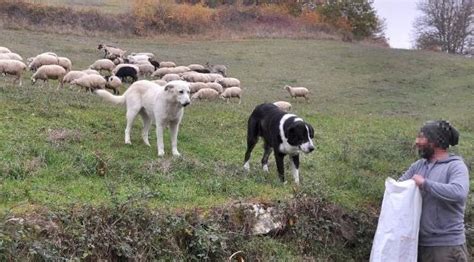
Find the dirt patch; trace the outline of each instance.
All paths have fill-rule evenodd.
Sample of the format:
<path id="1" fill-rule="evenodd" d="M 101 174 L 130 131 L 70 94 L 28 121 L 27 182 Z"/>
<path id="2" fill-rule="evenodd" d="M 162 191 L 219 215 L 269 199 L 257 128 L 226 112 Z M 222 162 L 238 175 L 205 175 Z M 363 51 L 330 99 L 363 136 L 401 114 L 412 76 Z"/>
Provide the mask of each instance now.
<path id="1" fill-rule="evenodd" d="M 58 146 L 67 143 L 81 142 L 82 140 L 82 136 L 80 132 L 76 130 L 66 129 L 48 129 L 47 134 L 47 141 L 53 145 Z"/>

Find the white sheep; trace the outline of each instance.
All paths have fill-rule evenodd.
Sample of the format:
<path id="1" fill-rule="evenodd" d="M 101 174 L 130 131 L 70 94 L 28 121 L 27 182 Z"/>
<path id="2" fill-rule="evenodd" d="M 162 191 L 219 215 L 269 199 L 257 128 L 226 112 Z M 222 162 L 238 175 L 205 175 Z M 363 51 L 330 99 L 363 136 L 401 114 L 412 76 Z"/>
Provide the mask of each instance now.
<path id="1" fill-rule="evenodd" d="M 208 82 L 210 83 L 206 83 L 207 88 L 210 88 L 216 90 L 219 94 L 223 92 L 224 90 L 222 86 L 218 83 L 214 82 Z"/>
<path id="2" fill-rule="evenodd" d="M 240 86 L 240 80 L 239 80 L 236 78 L 223 78 L 219 80 L 217 80 L 218 83 L 222 85 L 222 87 L 226 88 L 227 87 Z"/>
<path id="3" fill-rule="evenodd" d="M 74 80 L 86 75 L 87 75 L 84 71 L 80 71 L 72 70 L 73 71 L 69 71 L 63 78 L 63 83 L 70 83 Z"/>
<path id="4" fill-rule="evenodd" d="M 181 74 L 186 72 L 191 71 L 188 67 L 184 66 L 177 66 L 179 67 L 169 68 L 159 68 L 150 76 L 154 77 L 158 77 L 160 78 L 163 76 L 167 74 Z"/>
<path id="5" fill-rule="evenodd" d="M 147 62 L 150 57 L 146 55 L 141 55 L 141 54 L 139 55 L 128 55 L 127 58 L 129 63 L 134 64 L 138 64 L 144 61 Z"/>
<path id="6" fill-rule="evenodd" d="M 227 103 L 230 103 L 229 102 L 232 97 L 236 97 L 239 98 L 239 104 L 241 104 L 241 96 L 242 90 L 240 87 L 236 86 L 232 87 L 230 87 L 225 89 L 220 96 L 222 99 L 226 100 Z"/>
<path id="7" fill-rule="evenodd" d="M 206 74 L 198 73 L 194 71 L 190 71 L 182 74 L 183 81 L 184 80 L 188 82 L 202 82 L 206 83 L 207 82 L 211 82 L 209 77 L 208 74 Z"/>
<path id="8" fill-rule="evenodd" d="M 7 47 L 0 46 L 0 53 L 11 53 L 10 49 L 6 48 Z"/>
<path id="9" fill-rule="evenodd" d="M 112 46 L 103 44 L 99 44 L 98 48 L 99 50 L 103 49 L 105 54 L 104 57 L 105 58 L 112 60 L 119 58 L 123 58 L 123 57 L 126 52 L 126 51 L 121 49 L 117 47 Z"/>
<path id="10" fill-rule="evenodd" d="M 134 56 L 139 56 L 144 55 L 149 57 L 150 58 L 154 58 L 154 54 L 149 52 L 143 52 L 135 53 L 133 52 L 129 55 Z"/>
<path id="11" fill-rule="evenodd" d="M 212 100 L 216 99 L 219 97 L 219 93 L 215 90 L 210 88 L 205 88 L 201 89 L 192 95 L 191 100 L 195 100 L 197 99 L 202 100 L 200 99 Z"/>
<path id="12" fill-rule="evenodd" d="M 23 61 L 23 58 L 18 54 L 10 52 L 11 53 L 0 53 L 0 60 L 14 60 Z"/>
<path id="13" fill-rule="evenodd" d="M 274 102 L 273 104 L 280 108 L 282 111 L 289 112 L 291 110 L 292 106 L 289 102 L 283 101 L 276 101 L 278 102 Z"/>
<path id="14" fill-rule="evenodd" d="M 93 69 L 86 69 L 81 71 L 89 75 L 92 74 L 99 75 L 101 74 L 97 71 Z"/>
<path id="15" fill-rule="evenodd" d="M 96 89 L 105 89 L 107 81 L 104 77 L 99 75 L 92 74 L 90 75 L 86 75 L 77 79 L 73 80 L 70 84 L 75 85 L 82 87 L 91 92 Z"/>
<path id="16" fill-rule="evenodd" d="M 114 95 L 115 93 L 119 94 L 119 89 L 122 84 L 122 83 L 121 79 L 115 76 L 111 76 L 107 78 L 106 88 L 112 89 L 114 91 Z"/>
<path id="17" fill-rule="evenodd" d="M 207 88 L 209 87 L 205 84 L 207 83 L 199 82 L 192 82 L 194 83 L 190 83 L 190 93 L 195 93 L 201 89 L 206 88 Z"/>
<path id="18" fill-rule="evenodd" d="M 96 60 L 93 64 L 89 66 L 89 69 L 92 69 L 100 71 L 104 70 L 110 73 L 113 71 L 116 66 L 111 60 L 107 59 L 98 59 L 100 60 Z"/>
<path id="19" fill-rule="evenodd" d="M 58 57 L 58 65 L 62 66 L 68 73 L 72 68 L 72 64 L 71 60 L 66 57 Z"/>
<path id="20" fill-rule="evenodd" d="M 21 77 L 23 72 L 26 68 L 26 66 L 23 62 L 16 60 L 0 60 L 0 75 L 4 74 L 7 75 L 11 75 L 15 76 L 14 83 L 13 81 L 14 85 L 19 79 L 19 87 L 20 85 L 21 87 L 22 83 Z"/>
<path id="21" fill-rule="evenodd" d="M 215 73 L 209 73 L 205 75 L 209 76 L 208 77 L 210 82 L 214 82 L 220 80 L 224 78 L 222 75 Z"/>
<path id="22" fill-rule="evenodd" d="M 37 80 L 43 80 L 43 82 L 47 82 L 50 79 L 57 79 L 59 83 L 58 88 L 63 86 L 63 79 L 66 74 L 66 70 L 62 67 L 58 65 L 44 65 L 40 67 L 36 71 L 31 78 L 32 83 L 33 85 L 35 84 Z"/>
<path id="23" fill-rule="evenodd" d="M 184 80 L 177 74 L 167 74 L 165 75 L 160 79 L 163 80 L 167 82 L 168 82 L 176 80 Z"/>
<path id="24" fill-rule="evenodd" d="M 159 63 L 161 69 L 162 68 L 167 68 L 176 67 L 176 63 L 169 61 L 163 61 Z"/>
<path id="25" fill-rule="evenodd" d="M 152 80 L 151 82 L 155 83 L 161 86 L 164 86 L 168 83 L 165 81 L 160 79 L 158 80 Z"/>
<path id="26" fill-rule="evenodd" d="M 284 90 L 287 90 L 292 98 L 303 97 L 307 100 L 309 99 L 309 91 L 307 88 L 303 87 L 292 87 L 288 85 L 285 85 Z"/>
<path id="27" fill-rule="evenodd" d="M 197 64 L 191 64 L 186 67 L 188 67 L 193 71 L 198 70 L 202 70 L 206 69 L 203 65 Z"/>
<path id="28" fill-rule="evenodd" d="M 33 60 L 28 65 L 29 69 L 33 71 L 35 71 L 40 67 L 44 65 L 58 65 L 59 63 L 58 57 L 56 56 L 51 55 L 47 54 L 41 54 L 33 58 Z"/>
<path id="29" fill-rule="evenodd" d="M 145 62 L 147 63 L 141 63 L 135 64 L 138 66 L 139 70 L 139 75 L 142 76 L 149 76 L 153 74 L 155 70 L 155 67 L 147 61 Z"/>

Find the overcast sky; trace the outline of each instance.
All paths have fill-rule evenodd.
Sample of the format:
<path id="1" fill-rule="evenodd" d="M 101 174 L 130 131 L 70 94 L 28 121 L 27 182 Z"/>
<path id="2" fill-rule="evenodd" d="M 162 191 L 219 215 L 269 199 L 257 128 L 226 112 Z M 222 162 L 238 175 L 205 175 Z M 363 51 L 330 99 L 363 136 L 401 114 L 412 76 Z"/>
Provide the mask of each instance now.
<path id="1" fill-rule="evenodd" d="M 400 48 L 407 49 L 412 48 L 413 43 L 413 25 L 415 18 L 419 16 L 419 12 L 416 7 L 417 0 L 375 0 L 373 5 L 379 17 L 386 19 L 386 28 L 385 33 L 387 38 L 389 38 L 389 43 L 392 48 Z"/>

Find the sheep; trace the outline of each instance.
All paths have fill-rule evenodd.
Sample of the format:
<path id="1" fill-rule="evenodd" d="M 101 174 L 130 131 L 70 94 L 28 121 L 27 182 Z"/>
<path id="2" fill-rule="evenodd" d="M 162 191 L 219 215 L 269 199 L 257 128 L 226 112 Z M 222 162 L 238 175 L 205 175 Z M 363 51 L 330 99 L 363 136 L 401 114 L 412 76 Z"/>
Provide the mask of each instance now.
<path id="1" fill-rule="evenodd" d="M 154 54 L 149 52 L 143 52 L 135 53 L 133 52 L 129 55 L 134 56 L 139 56 L 144 55 L 150 58 L 154 58 Z"/>
<path id="2" fill-rule="evenodd" d="M 23 72 L 26 68 L 26 66 L 23 62 L 16 60 L 0 60 L 0 75 L 2 74 L 11 75 L 15 76 L 14 83 L 19 80 L 19 87 L 20 85 L 21 87 L 22 83 L 21 77 Z"/>
<path id="3" fill-rule="evenodd" d="M 153 74 L 155 70 L 155 67 L 147 61 L 146 63 L 141 63 L 137 64 L 137 65 L 139 69 L 139 74 L 142 76 L 149 76 Z"/>
<path id="4" fill-rule="evenodd" d="M 291 110 L 292 106 L 289 102 L 283 101 L 278 101 L 273 103 L 274 104 L 278 107 L 283 111 L 288 112 Z"/>
<path id="5" fill-rule="evenodd" d="M 168 83 L 166 81 L 159 79 L 161 80 L 152 80 L 151 82 L 155 83 L 161 86 L 164 86 Z"/>
<path id="6" fill-rule="evenodd" d="M 89 69 L 92 69 L 100 71 L 104 70 L 109 72 L 110 73 L 113 71 L 116 66 L 111 60 L 107 59 L 98 59 L 100 60 L 96 60 L 93 64 L 89 66 Z"/>
<path id="7" fill-rule="evenodd" d="M 93 75 L 86 75 L 77 79 L 73 80 L 71 83 L 72 85 L 76 85 L 84 88 L 88 91 L 92 91 L 96 89 L 105 89 L 107 81 L 106 80 L 103 76 L 97 75 L 91 74 Z M 114 89 L 114 93 L 115 95 L 115 91 Z"/>
<path id="8" fill-rule="evenodd" d="M 155 68 L 156 71 L 160 66 L 160 62 L 153 58 L 149 58 L 148 60 L 150 64 L 151 63 Z"/>
<path id="9" fill-rule="evenodd" d="M 84 73 L 89 75 L 92 74 L 99 75 L 101 74 L 97 71 L 92 69 L 86 69 L 81 71 L 84 72 Z"/>
<path id="10" fill-rule="evenodd" d="M 120 78 L 122 82 L 126 82 L 124 81 L 128 78 L 130 78 L 132 79 L 132 83 L 138 80 L 139 68 L 134 65 L 127 65 L 125 66 L 117 66 L 114 70 L 114 75 Z"/>
<path id="11" fill-rule="evenodd" d="M 309 96 L 309 91 L 307 88 L 303 87 L 292 87 L 288 85 L 285 85 L 284 90 L 287 90 L 292 98 L 303 97 L 307 100 L 309 99 L 308 94 Z"/>
<path id="12" fill-rule="evenodd" d="M 72 68 L 72 64 L 71 60 L 65 57 L 58 57 L 58 65 L 62 66 L 68 73 Z"/>
<path id="13" fill-rule="evenodd" d="M 117 47 L 112 46 L 103 44 L 99 44 L 98 47 L 99 50 L 103 49 L 104 51 L 104 58 L 106 58 L 112 60 L 119 58 L 122 58 L 126 52 L 126 51 L 123 50 Z"/>
<path id="14" fill-rule="evenodd" d="M 190 72 L 185 72 L 182 76 L 183 80 L 187 81 L 188 82 L 210 82 L 210 77 L 206 74 L 196 73 L 198 72 L 192 71 L 188 71 Z"/>
<path id="15" fill-rule="evenodd" d="M 11 53 L 0 53 L 0 60 L 14 60 L 23 61 L 23 58 L 19 55 L 15 53 L 9 52 Z"/>
<path id="16" fill-rule="evenodd" d="M 218 83 L 214 82 L 208 82 L 210 83 L 206 83 L 207 88 L 210 88 L 216 90 L 219 94 L 223 92 L 224 90 L 222 86 Z"/>
<path id="17" fill-rule="evenodd" d="M 202 99 L 213 100 L 218 98 L 219 94 L 216 90 L 209 88 L 204 88 L 202 89 L 201 89 L 194 94 L 192 95 L 191 100 Z"/>
<path id="18" fill-rule="evenodd" d="M 208 88 L 207 84 L 202 82 L 193 82 L 195 83 L 190 83 L 190 93 L 195 93 L 201 89 L 206 88 Z"/>
<path id="19" fill-rule="evenodd" d="M 66 70 L 62 67 L 58 65 L 44 65 L 40 67 L 39 67 L 37 71 L 31 76 L 32 85 L 34 85 L 38 79 L 43 80 L 43 82 L 47 82 L 49 78 L 50 79 L 58 79 L 59 85 L 57 86 L 63 88 L 63 78 L 66 74 Z"/>
<path id="20" fill-rule="evenodd" d="M 58 65 L 59 63 L 58 57 L 56 56 L 45 54 L 41 54 L 33 58 L 33 60 L 28 65 L 28 66 L 31 71 L 35 71 L 40 67 L 44 65 Z"/>
<path id="21" fill-rule="evenodd" d="M 239 104 L 241 104 L 241 96 L 242 90 L 240 87 L 236 86 L 232 87 L 230 87 L 224 90 L 220 96 L 222 99 L 226 100 L 227 103 L 229 103 L 230 99 L 233 97 L 238 97 L 239 99 Z"/>
<path id="22" fill-rule="evenodd" d="M 190 71 L 190 70 L 188 67 L 184 66 L 177 66 L 179 67 L 169 68 L 160 68 L 155 71 L 151 76 L 154 77 L 161 77 L 167 74 L 173 73 L 174 74 L 181 74 Z"/>
<path id="23" fill-rule="evenodd" d="M 70 83 L 74 80 L 86 75 L 87 75 L 87 73 L 83 71 L 79 71 L 73 70 L 71 71 L 69 71 L 63 78 L 63 83 Z"/>
<path id="24" fill-rule="evenodd" d="M 131 64 L 127 63 L 122 64 L 116 65 L 116 66 L 112 72 L 112 74 L 116 74 L 116 73 L 120 68 L 125 67 L 133 67 L 137 72 L 139 71 L 139 67 L 136 65 Z"/>
<path id="25" fill-rule="evenodd" d="M 167 74 L 165 75 L 160 79 L 163 80 L 167 82 L 168 82 L 176 80 L 184 80 L 177 74 Z"/>
<path id="26" fill-rule="evenodd" d="M 11 53 L 11 52 L 8 48 L 1 46 L 0 47 L 0 53 Z"/>
<path id="27" fill-rule="evenodd" d="M 220 74 L 225 77 L 226 77 L 227 71 L 227 67 L 224 65 L 213 65 L 208 62 L 207 61 L 206 66 L 211 72 L 212 73 L 216 73 Z"/>
<path id="28" fill-rule="evenodd" d="M 129 62 L 129 63 L 136 64 L 140 63 L 142 61 L 146 61 L 147 63 L 150 57 L 146 55 L 128 55 L 127 58 Z"/>
<path id="29" fill-rule="evenodd" d="M 119 89 L 122 84 L 122 82 L 119 77 L 113 76 L 111 76 L 107 78 L 106 88 L 112 89 L 114 92 L 114 94 L 119 94 Z"/>
<path id="30" fill-rule="evenodd" d="M 163 61 L 159 63 L 159 67 L 161 68 L 165 68 L 176 67 L 176 64 L 174 62 L 168 61 Z"/>
<path id="31" fill-rule="evenodd" d="M 191 69 L 190 70 L 194 71 L 199 70 L 203 70 L 207 69 L 202 65 L 198 64 L 191 64 L 187 66 Z"/>
<path id="32" fill-rule="evenodd" d="M 240 80 L 239 80 L 235 78 L 223 78 L 219 80 L 217 80 L 217 83 L 221 84 L 225 89 L 225 87 L 240 86 Z"/>
<path id="33" fill-rule="evenodd" d="M 209 73 L 205 75 L 209 76 L 208 77 L 210 82 L 215 82 L 219 80 L 225 78 L 222 75 L 214 73 Z"/>

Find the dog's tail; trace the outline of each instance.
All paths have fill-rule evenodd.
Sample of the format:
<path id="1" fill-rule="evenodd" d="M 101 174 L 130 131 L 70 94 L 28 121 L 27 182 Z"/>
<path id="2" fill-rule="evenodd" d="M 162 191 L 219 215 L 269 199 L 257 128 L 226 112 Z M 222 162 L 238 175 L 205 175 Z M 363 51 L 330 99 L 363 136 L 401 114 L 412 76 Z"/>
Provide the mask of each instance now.
<path id="1" fill-rule="evenodd" d="M 109 92 L 105 90 L 99 89 L 98 89 L 94 91 L 97 95 L 103 98 L 107 101 L 116 105 L 124 105 L 125 103 L 125 95 L 118 96 L 114 95 Z"/>

